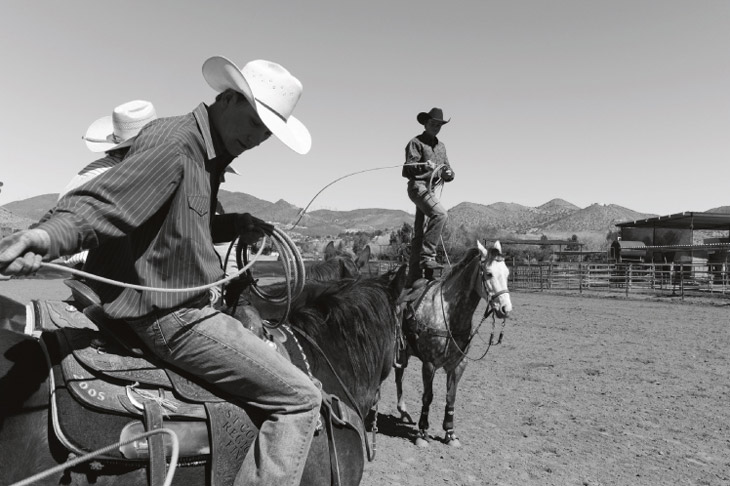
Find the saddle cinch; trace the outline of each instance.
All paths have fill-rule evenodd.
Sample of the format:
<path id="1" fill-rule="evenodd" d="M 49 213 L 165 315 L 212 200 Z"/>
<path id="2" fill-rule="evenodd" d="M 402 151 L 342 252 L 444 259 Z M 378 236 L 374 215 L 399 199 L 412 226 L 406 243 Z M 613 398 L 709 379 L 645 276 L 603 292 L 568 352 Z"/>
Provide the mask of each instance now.
<path id="1" fill-rule="evenodd" d="M 180 445 L 178 474 L 186 465 L 201 470 L 200 484 L 208 482 L 213 486 L 227 486 L 232 484 L 244 458 L 259 430 L 246 411 L 200 384 L 177 372 L 165 367 L 145 352 L 143 344 L 124 322 L 112 321 L 105 317 L 99 306 L 91 302 L 85 307 L 73 301 L 34 301 L 33 305 L 33 327 L 44 330 L 42 338 L 51 369 L 51 417 L 54 432 L 60 443 L 73 455 L 79 456 L 115 443 L 128 440 L 143 432 L 164 427 L 177 433 Z M 95 464 L 97 468 L 107 464 L 135 467 L 148 466 L 150 485 L 163 484 L 167 459 L 171 453 L 170 439 L 165 435 L 154 435 L 147 439 L 137 440 L 101 457 Z M 364 438 L 364 427 L 354 411 L 341 404 L 338 410 L 330 409 L 327 397 L 332 397 L 324 392 L 323 417 L 339 427 L 350 427 Z M 335 443 L 329 438 L 330 454 L 336 462 Z"/>

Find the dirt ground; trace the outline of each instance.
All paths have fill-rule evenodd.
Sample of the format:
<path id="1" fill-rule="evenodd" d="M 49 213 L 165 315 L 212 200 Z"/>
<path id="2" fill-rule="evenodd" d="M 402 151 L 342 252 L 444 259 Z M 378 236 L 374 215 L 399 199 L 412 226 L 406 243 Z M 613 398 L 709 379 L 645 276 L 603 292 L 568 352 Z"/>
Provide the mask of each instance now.
<path id="1" fill-rule="evenodd" d="M 376 461 L 367 464 L 362 486 L 401 485 L 556 485 L 730 485 L 730 308 L 726 301 L 691 303 L 522 292 L 513 292 L 513 317 L 508 321 L 504 343 L 491 348 L 484 359 L 469 363 L 459 388 L 456 409 L 456 431 L 463 446 L 457 449 L 443 444 L 441 425 L 445 400 L 445 373 L 437 373 L 430 419 L 433 439 L 426 450 L 413 444 L 414 427 L 399 422 L 392 374 L 384 384 L 379 409 Z M 33 298 L 63 299 L 69 294 L 59 280 L 0 280 L 0 294 L 25 302 Z M 411 415 L 417 421 L 420 408 L 420 363 L 413 358 L 405 378 L 405 392 Z M 476 337 L 468 356 L 476 361 L 487 347 L 484 332 Z"/>

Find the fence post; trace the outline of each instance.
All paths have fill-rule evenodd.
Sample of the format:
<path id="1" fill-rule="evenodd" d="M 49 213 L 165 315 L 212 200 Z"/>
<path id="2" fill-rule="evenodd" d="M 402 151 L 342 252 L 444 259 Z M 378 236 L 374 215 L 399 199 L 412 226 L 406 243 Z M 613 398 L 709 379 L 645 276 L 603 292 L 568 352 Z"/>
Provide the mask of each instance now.
<path id="1" fill-rule="evenodd" d="M 683 283 L 684 279 L 684 265 L 682 262 L 680 265 L 680 292 L 681 298 L 683 301 L 684 297 L 684 287 Z"/>
<path id="2" fill-rule="evenodd" d="M 578 277 L 579 289 L 579 293 L 582 294 L 583 282 L 582 262 L 579 262 L 578 267 Z"/>
<path id="3" fill-rule="evenodd" d="M 630 262 L 628 265 L 628 270 L 626 271 L 625 288 L 625 294 L 627 298 L 629 294 L 629 288 L 631 280 L 631 275 L 632 265 Z"/>
<path id="4" fill-rule="evenodd" d="M 543 277 L 542 264 L 540 263 L 538 263 L 539 272 L 540 290 L 541 291 L 543 291 Z"/>

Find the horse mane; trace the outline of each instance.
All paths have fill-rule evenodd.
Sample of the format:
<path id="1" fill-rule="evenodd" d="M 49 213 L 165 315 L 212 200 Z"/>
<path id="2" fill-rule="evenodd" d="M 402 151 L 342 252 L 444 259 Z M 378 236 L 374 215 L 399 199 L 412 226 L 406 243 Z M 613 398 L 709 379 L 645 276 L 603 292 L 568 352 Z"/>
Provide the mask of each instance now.
<path id="1" fill-rule="evenodd" d="M 337 279 L 347 276 L 354 277 L 358 275 L 359 271 L 352 258 L 345 256 L 337 256 L 328 260 L 309 266 L 306 270 L 306 276 L 307 280 L 325 281 Z"/>
<path id="2" fill-rule="evenodd" d="M 465 253 L 459 262 L 453 265 L 449 272 L 443 277 L 446 278 L 459 272 L 472 263 L 475 258 L 481 258 L 481 253 L 478 248 L 469 248 Z"/>
<path id="3" fill-rule="evenodd" d="M 396 324 L 395 313 L 395 298 L 389 290 L 388 280 L 384 278 L 367 279 L 346 279 L 329 282 L 308 281 L 304 291 L 294 303 L 289 318 L 290 323 L 305 332 L 315 340 L 339 372 L 352 374 L 347 381 L 351 382 L 356 396 L 363 398 L 377 389 L 382 379 L 381 373 L 385 357 L 390 353 Z M 308 358 L 317 366 L 325 366 L 319 353 L 309 353 Z"/>

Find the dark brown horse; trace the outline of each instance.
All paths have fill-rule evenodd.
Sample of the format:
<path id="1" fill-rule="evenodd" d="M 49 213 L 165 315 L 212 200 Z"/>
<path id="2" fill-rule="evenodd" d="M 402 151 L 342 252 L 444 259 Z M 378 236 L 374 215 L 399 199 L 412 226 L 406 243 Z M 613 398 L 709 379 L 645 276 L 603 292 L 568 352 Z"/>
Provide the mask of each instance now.
<path id="1" fill-rule="evenodd" d="M 306 280 L 327 281 L 342 278 L 354 278 L 362 274 L 368 263 L 371 257 L 371 250 L 369 244 L 356 255 L 346 250 L 337 249 L 331 240 L 326 246 L 324 250 L 324 259 L 320 262 L 316 262 L 306 265 Z"/>
<path id="2" fill-rule="evenodd" d="M 311 288 L 293 306 L 289 321 L 289 338 L 284 344 L 293 362 L 318 379 L 328 393 L 337 397 L 360 417 L 360 422 L 377 400 L 379 387 L 388 374 L 393 362 L 397 322 L 396 301 L 405 282 L 405 267 L 398 272 L 371 279 L 350 279 L 323 283 L 315 282 L 308 284 Z M 12 330 L 0 329 L 0 483 L 11 484 L 67 461 L 69 453 L 56 438 L 54 431 L 49 428 L 49 373 L 44 352 L 38 339 Z M 361 479 L 364 466 L 363 432 L 359 433 L 347 428 L 336 428 L 331 439 L 324 432 L 315 437 L 301 484 L 318 486 L 332 484 L 335 471 L 339 471 L 339 480 L 341 485 L 358 485 Z M 146 467 L 140 464 L 135 467 L 107 464 L 101 470 L 97 462 L 76 467 L 34 484 L 148 485 Z M 174 484 L 189 485 L 207 484 L 210 465 L 190 463 L 190 467 L 178 467 Z M 332 468 L 332 444 L 336 444 L 339 468 Z M 58 331 L 42 331 L 41 341 L 50 334 Z"/>
<path id="3" fill-rule="evenodd" d="M 395 373 L 398 407 L 402 419 L 410 421 L 403 398 L 402 379 L 410 354 L 418 357 L 422 362 L 423 396 L 416 443 L 420 446 L 428 445 L 429 410 L 433 397 L 433 378 L 437 369 L 442 368 L 447 372 L 447 387 L 446 406 L 443 427 L 446 432 L 445 442 L 454 446 L 460 445 L 454 431 L 454 411 L 457 387 L 467 363 L 465 359 L 472 339 L 478 330 L 472 323 L 474 313 L 481 299 L 487 302 L 489 311 L 499 318 L 506 318 L 512 308 L 507 283 L 509 271 L 505 264 L 500 245 L 498 241 L 488 252 L 479 242 L 476 248 L 468 250 L 463 258 L 455 264 L 447 275 L 413 291 L 403 318 L 403 331 L 407 342 L 406 349 L 400 354 Z"/>
<path id="4" fill-rule="evenodd" d="M 324 249 L 324 257 L 322 261 L 305 263 L 306 280 L 309 282 L 316 281 L 322 282 L 359 277 L 367 266 L 371 256 L 371 250 L 368 245 L 356 255 L 349 251 L 335 248 L 334 242 L 330 241 Z M 286 314 L 286 303 L 276 302 L 266 299 L 265 295 L 276 296 L 285 294 L 286 282 L 279 282 L 261 287 L 258 293 L 251 288 L 244 292 L 242 302 L 229 303 L 230 307 L 242 303 L 247 303 L 255 308 L 261 317 L 268 320 L 277 320 Z"/>

